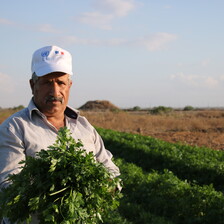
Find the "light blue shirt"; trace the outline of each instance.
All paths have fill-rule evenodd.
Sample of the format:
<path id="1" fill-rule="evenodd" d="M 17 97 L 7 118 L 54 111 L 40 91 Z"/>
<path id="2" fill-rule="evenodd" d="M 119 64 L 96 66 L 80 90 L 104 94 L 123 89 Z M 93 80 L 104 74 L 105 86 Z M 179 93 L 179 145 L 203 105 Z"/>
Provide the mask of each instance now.
<path id="1" fill-rule="evenodd" d="M 20 164 L 18 164 L 21 160 L 25 160 L 26 156 L 33 156 L 42 149 L 46 149 L 55 142 L 58 131 L 52 124 L 48 122 L 46 116 L 40 112 L 33 102 L 33 100 L 31 100 L 28 107 L 14 114 L 4 121 L 0 126 L 0 188 L 7 186 L 7 182 L 6 179 L 9 174 L 18 173 L 20 170 Z M 112 161 L 112 155 L 109 151 L 105 149 L 103 141 L 93 126 L 89 123 L 85 117 L 79 115 L 78 111 L 71 108 L 67 107 L 65 111 L 66 122 L 66 126 L 70 129 L 72 136 L 75 140 L 81 139 L 87 152 L 93 152 L 97 161 L 104 164 L 104 165 L 110 172 L 113 177 L 120 175 L 119 169 Z"/>

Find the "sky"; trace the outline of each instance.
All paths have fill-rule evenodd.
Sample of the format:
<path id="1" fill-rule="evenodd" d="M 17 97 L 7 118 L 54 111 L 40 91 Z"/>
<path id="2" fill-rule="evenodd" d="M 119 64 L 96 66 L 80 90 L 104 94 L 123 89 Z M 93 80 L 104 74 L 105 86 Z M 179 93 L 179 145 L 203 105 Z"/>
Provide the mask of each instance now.
<path id="1" fill-rule="evenodd" d="M 29 84 L 29 80 L 31 76 L 31 60 L 33 52 L 42 47 L 50 45 L 56 45 L 69 51 L 73 57 L 73 84 L 70 95 L 69 105 L 77 109 L 88 101 L 97 100 L 107 100 L 121 108 L 131 108 L 137 106 L 144 108 L 150 108 L 158 106 L 166 106 L 177 108 L 188 106 L 199 107 L 224 107 L 224 30 L 223 26 L 224 18 L 223 7 L 224 9 L 224 0 L 82 0 L 41 0 L 37 1 L 23 0 L 0 0 L 0 107 L 4 108 L 22 105 L 27 106 L 32 96 Z"/>

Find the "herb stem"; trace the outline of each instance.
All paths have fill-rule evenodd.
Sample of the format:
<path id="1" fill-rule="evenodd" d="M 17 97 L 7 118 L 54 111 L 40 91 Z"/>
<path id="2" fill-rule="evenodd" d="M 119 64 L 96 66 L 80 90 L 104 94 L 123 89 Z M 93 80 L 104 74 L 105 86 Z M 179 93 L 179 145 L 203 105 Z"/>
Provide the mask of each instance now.
<path id="1" fill-rule="evenodd" d="M 66 187 L 62 189 L 57 191 L 50 194 L 48 195 L 52 196 L 62 192 L 68 189 L 68 187 Z"/>

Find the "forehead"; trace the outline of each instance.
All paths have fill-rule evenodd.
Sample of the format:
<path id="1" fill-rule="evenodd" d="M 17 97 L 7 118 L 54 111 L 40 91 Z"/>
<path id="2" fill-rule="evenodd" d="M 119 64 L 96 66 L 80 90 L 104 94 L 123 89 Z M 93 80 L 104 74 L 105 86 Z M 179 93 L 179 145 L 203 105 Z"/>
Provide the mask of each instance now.
<path id="1" fill-rule="evenodd" d="M 44 76 L 43 76 L 39 78 L 43 80 L 54 79 L 68 79 L 69 78 L 69 74 L 58 72 L 53 72 L 55 73 L 50 73 Z"/>

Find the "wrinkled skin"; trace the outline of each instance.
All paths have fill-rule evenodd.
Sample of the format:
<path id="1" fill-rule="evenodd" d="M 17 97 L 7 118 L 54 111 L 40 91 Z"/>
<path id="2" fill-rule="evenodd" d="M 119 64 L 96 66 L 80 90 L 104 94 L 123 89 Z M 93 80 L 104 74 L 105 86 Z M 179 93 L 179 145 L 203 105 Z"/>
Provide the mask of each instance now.
<path id="1" fill-rule="evenodd" d="M 69 79 L 69 75 L 64 73 L 58 72 L 53 72 L 55 73 L 50 73 L 42 77 L 39 77 L 37 81 L 33 83 L 33 80 L 30 80 L 30 84 L 32 91 L 34 102 L 40 111 L 47 117 L 48 121 L 52 123 L 52 124 L 57 123 L 62 123 L 58 126 L 63 126 L 62 124 L 64 121 L 64 112 L 66 108 L 69 98 L 70 88 L 73 82 Z"/>

